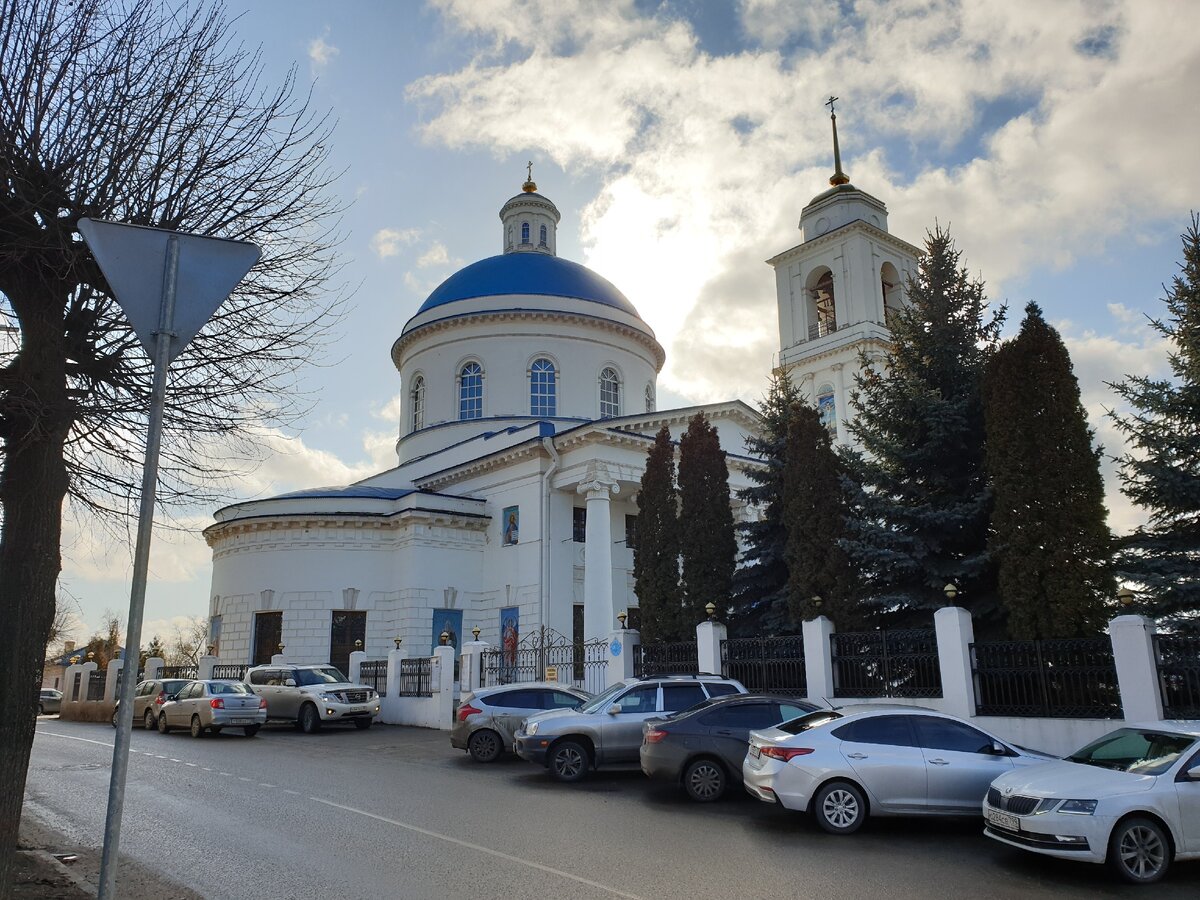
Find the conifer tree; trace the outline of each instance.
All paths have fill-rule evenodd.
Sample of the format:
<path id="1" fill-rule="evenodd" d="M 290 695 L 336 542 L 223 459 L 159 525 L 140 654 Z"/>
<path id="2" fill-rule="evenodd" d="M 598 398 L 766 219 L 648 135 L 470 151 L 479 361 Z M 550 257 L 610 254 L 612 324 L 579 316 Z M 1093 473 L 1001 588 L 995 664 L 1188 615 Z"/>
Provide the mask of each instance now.
<path id="1" fill-rule="evenodd" d="M 865 358 L 851 399 L 859 411 L 850 428 L 862 448 L 846 452 L 851 508 L 845 549 L 863 582 L 864 607 L 891 622 L 928 622 L 928 615 L 918 613 L 944 604 L 943 586 L 954 582 L 960 591 L 959 602 L 976 614 L 977 626 L 997 616 L 993 573 L 986 547 L 990 502 L 984 471 L 983 426 L 980 385 L 984 364 L 996 345 L 1004 309 L 987 316 L 983 282 L 970 279 L 948 232 L 939 227 L 929 234 L 917 274 L 907 285 L 909 304 L 890 319 L 894 347 L 885 362 Z"/>
<path id="2" fill-rule="evenodd" d="M 788 606 L 793 624 L 822 615 L 829 616 L 843 631 L 857 622 L 852 603 L 852 578 L 848 557 L 839 542 L 845 535 L 846 505 L 842 478 L 844 465 L 834 451 L 828 429 L 821 422 L 818 410 L 798 400 L 790 407 L 782 474 L 782 516 L 785 535 L 784 559 L 788 576 L 786 591 Z"/>
<path id="3" fill-rule="evenodd" d="M 1193 214 L 1189 229 L 1182 235 L 1184 261 L 1166 293 L 1167 318 L 1151 320 L 1151 326 L 1172 344 L 1169 362 L 1174 378 L 1165 380 L 1133 375 L 1112 387 L 1133 410 L 1132 414 L 1111 414 L 1134 448 L 1121 459 L 1122 492 L 1149 513 L 1149 522 L 1123 541 L 1118 558 L 1118 572 L 1142 586 L 1142 609 L 1170 626 L 1188 631 L 1200 631 L 1200 216 Z"/>
<path id="4" fill-rule="evenodd" d="M 641 637 L 645 641 L 674 639 L 680 631 L 682 597 L 679 576 L 680 539 L 677 514 L 678 494 L 675 483 L 675 448 L 667 428 L 663 425 L 649 451 L 638 497 L 639 514 L 634 549 L 635 590 L 639 601 Z"/>
<path id="5" fill-rule="evenodd" d="M 684 609 L 681 625 L 681 639 L 691 636 L 692 628 L 706 617 L 704 606 L 711 601 L 722 611 L 730 605 L 737 550 L 731 509 L 726 455 L 720 446 L 717 431 L 702 412 L 694 416 L 680 442 L 679 481 L 680 509 L 680 540 Z"/>
<path id="6" fill-rule="evenodd" d="M 736 569 L 734 577 L 734 611 L 730 621 L 731 631 L 749 633 L 780 632 L 792 625 L 787 603 L 788 568 L 784 559 L 787 531 L 782 512 L 782 477 L 790 408 L 800 399 L 799 390 L 783 372 L 772 375 L 768 391 L 758 408 L 763 422 L 761 433 L 746 438 L 747 451 L 760 458 L 765 467 L 747 469 L 746 475 L 753 484 L 736 492 L 738 497 L 761 511 L 759 519 L 739 523 L 737 527 L 743 538 L 743 564 Z"/>
<path id="7" fill-rule="evenodd" d="M 1029 302 L 1019 335 L 1003 344 L 988 363 L 984 383 L 986 466 L 994 503 L 989 544 L 996 565 L 998 589 L 1010 636 L 1021 639 L 1080 636 L 1098 633 L 1107 619 L 1106 607 L 1114 597 L 1115 585 L 1111 572 L 1112 539 L 1107 524 L 1099 449 L 1095 449 L 1068 352 L 1057 331 L 1046 323 L 1037 304 Z"/>

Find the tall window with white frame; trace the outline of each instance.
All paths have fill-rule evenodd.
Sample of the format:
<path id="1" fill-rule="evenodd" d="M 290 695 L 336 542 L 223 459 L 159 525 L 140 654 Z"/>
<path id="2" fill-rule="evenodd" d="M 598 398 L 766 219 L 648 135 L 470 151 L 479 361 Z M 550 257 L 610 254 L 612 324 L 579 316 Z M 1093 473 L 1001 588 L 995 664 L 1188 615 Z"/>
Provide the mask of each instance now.
<path id="1" fill-rule="evenodd" d="M 554 364 L 550 359 L 540 358 L 534 361 L 530 369 L 530 415 L 540 417 L 554 417 L 556 413 L 556 373 Z"/>
<path id="2" fill-rule="evenodd" d="M 413 380 L 412 388 L 410 394 L 410 405 L 411 413 L 410 417 L 411 431 L 415 432 L 424 427 L 425 409 L 425 381 L 422 375 L 417 375 Z"/>
<path id="3" fill-rule="evenodd" d="M 467 420 L 481 418 L 483 409 L 483 370 L 478 362 L 467 362 L 460 371 L 459 380 L 459 420 Z"/>
<path id="4" fill-rule="evenodd" d="M 548 230 L 546 225 L 541 225 L 539 231 L 539 246 L 546 247 L 547 245 Z"/>
<path id="5" fill-rule="evenodd" d="M 606 367 L 600 374 L 600 418 L 607 418 L 620 416 L 620 381 L 617 371 L 611 367 Z"/>
<path id="6" fill-rule="evenodd" d="M 652 413 L 656 411 L 656 402 L 654 386 L 652 383 L 647 383 L 645 390 L 645 411 L 648 413 Z"/>
<path id="7" fill-rule="evenodd" d="M 530 244 L 530 228 L 529 223 L 526 222 L 521 224 L 521 243 L 526 245 Z"/>

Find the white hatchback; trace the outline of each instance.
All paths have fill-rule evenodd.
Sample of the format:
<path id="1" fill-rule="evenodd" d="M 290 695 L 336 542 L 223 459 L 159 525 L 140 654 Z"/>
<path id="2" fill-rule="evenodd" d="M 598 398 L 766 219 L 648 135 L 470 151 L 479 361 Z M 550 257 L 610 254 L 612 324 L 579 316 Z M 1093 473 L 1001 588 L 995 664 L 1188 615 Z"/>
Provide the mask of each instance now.
<path id="1" fill-rule="evenodd" d="M 1200 722 L 1167 721 L 1118 729 L 1060 761 L 1016 770 L 995 778 L 984 800 L 985 834 L 995 840 L 1041 854 L 1096 863 L 1107 863 L 1121 879 L 1144 885 L 1161 879 L 1173 860 L 1200 859 Z"/>

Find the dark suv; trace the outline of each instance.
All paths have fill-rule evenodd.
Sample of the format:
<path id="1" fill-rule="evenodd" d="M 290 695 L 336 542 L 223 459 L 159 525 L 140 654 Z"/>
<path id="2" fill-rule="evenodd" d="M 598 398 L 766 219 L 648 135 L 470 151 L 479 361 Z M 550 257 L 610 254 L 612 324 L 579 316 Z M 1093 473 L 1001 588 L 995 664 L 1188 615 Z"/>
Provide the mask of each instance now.
<path id="1" fill-rule="evenodd" d="M 546 766 L 557 780 L 569 782 L 583 779 L 590 769 L 605 766 L 638 763 L 644 721 L 690 707 L 713 697 L 747 692 L 739 681 L 712 675 L 674 675 L 631 679 L 619 682 L 574 710 L 553 710 L 529 716 L 515 735 L 514 751 L 524 759 Z"/>

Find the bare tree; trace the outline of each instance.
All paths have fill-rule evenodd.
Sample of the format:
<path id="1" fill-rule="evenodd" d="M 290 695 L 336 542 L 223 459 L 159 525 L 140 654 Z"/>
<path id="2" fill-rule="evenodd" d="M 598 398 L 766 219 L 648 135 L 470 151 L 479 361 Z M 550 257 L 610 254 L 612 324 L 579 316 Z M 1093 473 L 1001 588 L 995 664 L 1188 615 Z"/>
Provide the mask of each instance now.
<path id="1" fill-rule="evenodd" d="M 166 650 L 167 654 L 165 661 L 167 665 L 198 665 L 200 656 L 204 655 L 208 636 L 208 620 L 201 616 L 186 617 L 185 623 L 176 623 L 170 643 Z"/>
<path id="2" fill-rule="evenodd" d="M 59 598 L 46 638 L 45 645 L 49 656 L 51 647 L 60 648 L 65 640 L 69 639 L 78 631 L 82 624 L 75 612 Z"/>
<path id="3" fill-rule="evenodd" d="M 135 511 L 152 369 L 78 232 L 78 219 L 85 216 L 258 242 L 264 259 L 171 367 L 158 491 L 162 507 L 214 497 L 229 473 L 254 461 L 261 427 L 288 421 L 301 411 L 288 376 L 309 359 L 338 316 L 343 296 L 329 287 L 336 274 L 336 203 L 326 157 L 331 126 L 297 89 L 295 68 L 277 88 L 267 86 L 259 53 L 239 45 L 218 5 L 179 9 L 122 0 L 0 0 L 0 443 L 0 648 L 0 899 L 12 894 L 12 860 L 33 730 L 29 699 L 54 615 L 64 501 L 112 526 Z"/>

